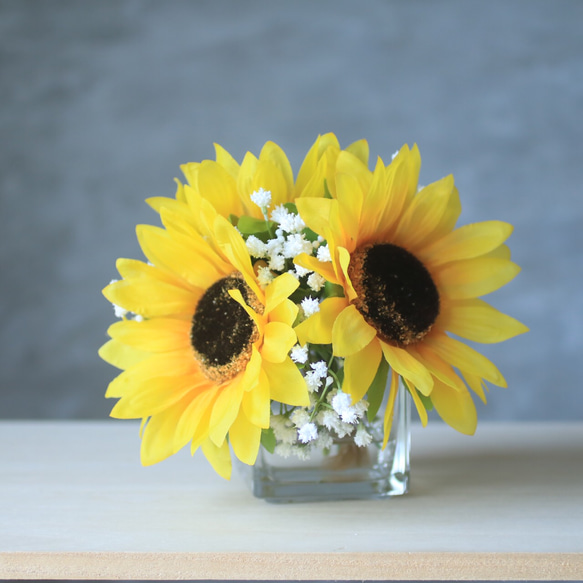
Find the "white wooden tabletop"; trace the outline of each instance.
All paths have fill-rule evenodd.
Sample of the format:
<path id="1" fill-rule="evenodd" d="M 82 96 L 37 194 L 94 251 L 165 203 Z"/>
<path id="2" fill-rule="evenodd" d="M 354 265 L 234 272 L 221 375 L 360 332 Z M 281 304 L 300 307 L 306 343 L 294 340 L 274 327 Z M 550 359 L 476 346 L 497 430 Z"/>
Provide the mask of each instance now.
<path id="1" fill-rule="evenodd" d="M 446 579 L 503 580 L 583 579 L 583 423 L 555 424 L 548 423 L 480 424 L 475 437 L 462 436 L 439 424 L 425 429 L 413 425 L 411 490 L 406 496 L 383 500 L 274 505 L 253 498 L 237 474 L 229 483 L 216 476 L 200 453 L 191 458 L 187 450 L 156 466 L 144 468 L 140 465 L 138 427 L 135 422 L 46 422 L 4 421 L 0 423 L 0 579 L 56 579 L 367 580 Z"/>

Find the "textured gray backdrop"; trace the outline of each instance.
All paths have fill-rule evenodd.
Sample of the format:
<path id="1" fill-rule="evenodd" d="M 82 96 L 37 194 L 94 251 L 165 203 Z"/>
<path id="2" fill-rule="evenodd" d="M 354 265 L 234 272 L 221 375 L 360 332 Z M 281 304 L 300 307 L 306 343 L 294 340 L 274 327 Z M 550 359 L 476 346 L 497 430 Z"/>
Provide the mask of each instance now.
<path id="1" fill-rule="evenodd" d="M 95 355 L 114 313 L 99 291 L 114 276 L 117 256 L 141 257 L 134 235 L 135 223 L 157 221 L 142 199 L 154 195 L 173 195 L 179 163 L 213 157 L 212 142 L 219 142 L 240 160 L 247 149 L 256 153 L 268 138 L 278 142 L 296 167 L 319 132 L 335 131 L 344 145 L 363 136 L 369 140 L 372 155 L 387 158 L 403 143 L 418 142 L 423 159 L 422 184 L 453 172 L 462 197 L 463 223 L 498 218 L 516 225 L 510 244 L 523 272 L 507 288 L 490 296 L 492 304 L 530 325 L 530 334 L 483 350 L 506 374 L 510 389 L 492 389 L 488 407 L 480 407 L 481 419 L 582 419 L 583 405 L 579 366 L 583 355 L 583 298 L 581 283 L 583 240 L 583 1 L 378 1 L 303 0 L 294 2 L 218 0 L 204 2 L 105 0 L 91 2 L 0 0 L 0 418 L 104 418 L 112 405 L 102 395 L 115 371 Z"/>

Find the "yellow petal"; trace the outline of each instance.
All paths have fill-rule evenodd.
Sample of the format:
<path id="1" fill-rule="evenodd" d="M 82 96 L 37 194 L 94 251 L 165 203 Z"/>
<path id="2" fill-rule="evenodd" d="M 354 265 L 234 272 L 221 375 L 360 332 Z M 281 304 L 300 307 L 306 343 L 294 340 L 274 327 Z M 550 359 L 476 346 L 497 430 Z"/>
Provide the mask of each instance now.
<path id="1" fill-rule="evenodd" d="M 340 284 L 341 282 L 336 275 L 332 262 L 322 262 L 315 257 L 302 253 L 294 258 L 294 263 L 311 271 L 315 271 L 331 283 Z"/>
<path id="2" fill-rule="evenodd" d="M 248 420 L 253 424 L 261 428 L 268 428 L 270 421 L 271 406 L 270 395 L 270 388 L 268 378 L 262 369 L 259 375 L 258 382 L 253 390 L 245 392 L 242 402 L 242 408 Z"/>
<path id="3" fill-rule="evenodd" d="M 260 158 L 256 168 L 252 183 L 253 190 L 249 194 L 262 188 L 267 191 L 271 191 L 271 200 L 272 208 L 288 202 L 292 200 L 292 184 L 288 183 L 280 168 L 268 160 Z"/>
<path id="4" fill-rule="evenodd" d="M 231 214 L 241 215 L 244 210 L 238 195 L 236 182 L 232 175 L 223 167 L 215 161 L 205 160 L 200 165 L 198 169 L 196 186 L 200 195 L 211 203 L 221 216 L 227 217 Z"/>
<path id="5" fill-rule="evenodd" d="M 305 197 L 296 200 L 296 206 L 301 217 L 309 228 L 316 233 L 323 236 L 329 224 L 331 209 L 333 205 L 337 203 L 330 199 L 309 197 Z"/>
<path id="6" fill-rule="evenodd" d="M 232 424 L 239 413 L 244 390 L 244 386 L 242 380 L 242 374 L 227 383 L 222 389 L 214 404 L 210 420 L 210 425 L 209 436 L 215 445 L 221 446 Z"/>
<path id="7" fill-rule="evenodd" d="M 510 224 L 500 221 L 487 221 L 476 223 L 463 226 L 449 233 L 421 251 L 419 257 L 423 262 L 426 258 L 433 266 L 454 261 L 474 258 L 490 252 L 497 248 L 511 235 L 513 228 Z"/>
<path id="8" fill-rule="evenodd" d="M 349 145 L 345 150 L 353 155 L 362 162 L 365 167 L 369 166 L 368 165 L 369 153 L 369 147 L 368 143 L 365 139 L 361 139 Z"/>
<path id="9" fill-rule="evenodd" d="M 350 174 L 336 174 L 336 195 L 338 202 L 338 210 L 343 230 L 346 234 L 346 238 L 343 245 L 350 251 L 354 251 L 358 238 L 363 197 L 362 190 L 356 178 Z"/>
<path id="10" fill-rule="evenodd" d="M 344 357 L 352 355 L 360 351 L 372 341 L 376 336 L 376 330 L 367 323 L 354 305 L 350 305 L 339 314 L 334 323 L 332 330 L 332 338 L 334 350 L 334 355 Z"/>
<path id="11" fill-rule="evenodd" d="M 108 334 L 114 339 L 126 345 L 142 351 L 151 352 L 164 352 L 187 348 L 190 344 L 190 337 L 191 322 L 187 320 L 168 318 L 155 318 L 148 320 L 139 321 L 133 320 L 125 320 L 117 322 L 109 327 Z"/>
<path id="12" fill-rule="evenodd" d="M 473 298 L 485 295 L 502 287 L 512 280 L 520 271 L 520 267 L 510 261 L 489 257 L 481 257 L 463 261 L 459 261 L 447 264 L 433 271 L 433 275 L 440 292 L 450 299 L 464 299 Z"/>
<path id="13" fill-rule="evenodd" d="M 148 260 L 157 267 L 170 272 L 192 285 L 203 288 L 210 286 L 219 276 L 213 264 L 203 257 L 197 257 L 197 262 L 193 261 L 191 249 L 182 246 L 172 239 L 167 231 L 161 228 L 148 225 L 138 225 L 135 230 L 141 248 Z"/>
<path id="14" fill-rule="evenodd" d="M 209 384 L 209 388 L 202 391 L 194 397 L 184 410 L 176 427 L 175 438 L 178 442 L 192 443 L 191 448 L 192 454 L 208 437 L 208 433 L 210 418 L 212 407 L 218 395 L 218 391 L 216 391 L 214 386 Z"/>
<path id="15" fill-rule="evenodd" d="M 360 224 L 359 245 L 364 245 L 381 239 L 386 226 L 380 223 L 382 216 L 382 212 L 378 209 L 383 209 L 387 203 L 386 176 L 386 172 L 384 164 L 379 156 L 368 190 L 364 192 L 364 199 Z"/>
<path id="16" fill-rule="evenodd" d="M 431 395 L 431 400 L 436 410 L 442 419 L 449 425 L 461 433 L 468 435 L 474 435 L 477 424 L 477 414 L 475 406 L 468 391 L 458 391 L 438 381 L 436 381 L 433 391 Z"/>
<path id="17" fill-rule="evenodd" d="M 407 350 L 386 344 L 385 342 L 381 342 L 381 347 L 383 351 L 385 358 L 391 367 L 395 371 L 405 379 L 408 380 L 420 390 L 422 394 L 429 395 L 433 387 L 433 378 L 425 366 L 414 357 Z"/>
<path id="18" fill-rule="evenodd" d="M 202 443 L 201 448 L 205 456 L 213 468 L 219 475 L 225 479 L 230 480 L 232 469 L 230 450 L 228 442 L 225 440 L 221 446 L 217 446 L 209 439 Z"/>
<path id="19" fill-rule="evenodd" d="M 340 281 L 342 281 L 345 289 L 345 293 L 350 301 L 354 300 L 357 296 L 348 273 L 348 270 L 350 262 L 350 255 L 347 249 L 343 247 L 337 247 L 337 267 L 340 269 L 338 274 Z"/>
<path id="20" fill-rule="evenodd" d="M 297 367 L 289 357 L 283 363 L 271 363 L 267 361 L 263 361 L 263 369 L 269 382 L 271 399 L 292 406 L 309 406 L 310 402 L 306 382 Z"/>
<path id="21" fill-rule="evenodd" d="M 263 188 L 272 192 L 272 206 L 282 204 L 293 200 L 294 181 L 292 167 L 284 151 L 274 142 L 268 141 L 263 147 L 259 157 L 260 163 L 266 161 L 276 169 L 278 174 L 283 180 L 283 186 L 281 191 L 274 192 L 268 182 Z"/>
<path id="22" fill-rule="evenodd" d="M 297 305 L 293 301 L 286 299 L 269 312 L 269 320 L 283 323 L 289 326 L 293 326 L 299 310 Z"/>
<path id="23" fill-rule="evenodd" d="M 461 204 L 458 189 L 454 187 L 451 192 L 447 204 L 439 222 L 430 234 L 423 240 L 423 245 L 429 245 L 445 236 L 453 230 L 461 213 Z"/>
<path id="24" fill-rule="evenodd" d="M 215 153 L 215 158 L 218 164 L 224 168 L 235 180 L 237 179 L 240 167 L 239 165 L 229 152 L 219 145 L 220 144 L 214 143 Z"/>
<path id="25" fill-rule="evenodd" d="M 411 151 L 405 144 L 386 170 L 385 179 L 385 190 L 388 194 L 385 205 L 379 209 L 381 216 L 379 223 L 379 229 L 383 229 L 385 234 L 393 233 L 396 222 L 402 214 L 409 201 L 416 191 L 420 166 L 420 159 L 418 150 L 415 145 Z"/>
<path id="26" fill-rule="evenodd" d="M 485 391 L 487 388 L 482 378 L 476 375 L 469 373 L 462 373 L 463 376 L 467 384 L 474 393 L 479 396 L 483 403 L 487 402 Z"/>
<path id="27" fill-rule="evenodd" d="M 317 138 L 305 157 L 297 176 L 296 183 L 296 195 L 300 197 L 313 176 L 320 160 L 325 151 L 329 148 L 333 148 L 339 150 L 340 146 L 336 137 L 333 133 L 328 133 Z"/>
<path id="28" fill-rule="evenodd" d="M 457 340 L 450 337 L 443 333 L 436 333 L 428 336 L 424 340 L 432 350 L 444 360 L 465 373 L 469 373 L 477 375 L 498 386 L 505 387 L 508 385 L 503 376 L 493 363 L 472 348 Z"/>
<path id="29" fill-rule="evenodd" d="M 173 275 L 162 271 L 154 266 L 137 260 L 121 258 L 116 261 L 116 267 L 121 276 L 127 280 L 142 280 L 142 283 L 151 281 L 162 282 L 187 290 L 192 289 L 177 277 Z"/>
<path id="30" fill-rule="evenodd" d="M 410 394 L 418 414 L 423 427 L 427 426 L 428 420 L 428 416 L 427 411 L 423 403 L 415 386 L 409 381 L 406 378 L 404 381 L 408 389 L 409 394 Z"/>
<path id="31" fill-rule="evenodd" d="M 106 394 L 106 398 L 116 398 L 121 397 L 127 393 L 135 384 L 139 384 L 156 377 L 169 376 L 184 376 L 190 374 L 198 374 L 198 368 L 194 359 L 191 348 L 186 350 L 179 350 L 152 355 L 148 358 L 132 366 L 116 377 L 109 385 Z"/>
<path id="32" fill-rule="evenodd" d="M 342 386 L 342 391 L 352 396 L 352 403 L 360 401 L 365 395 L 374 379 L 382 357 L 382 352 L 380 344 L 377 340 L 373 340 L 360 351 L 355 354 L 346 357 L 344 363 L 344 378 Z"/>
<path id="33" fill-rule="evenodd" d="M 135 348 L 114 339 L 107 342 L 99 349 L 98 353 L 101 358 L 108 363 L 122 370 L 129 368 L 148 358 L 150 353 Z"/>
<path id="34" fill-rule="evenodd" d="M 170 316 L 192 316 L 201 293 L 197 293 L 193 290 L 191 291 L 160 281 L 143 279 L 145 280 L 122 280 L 112 283 L 103 290 L 103 294 L 109 301 L 130 311 L 148 318 Z"/>
<path id="35" fill-rule="evenodd" d="M 296 335 L 292 328 L 280 322 L 268 322 L 264 329 L 264 342 L 261 351 L 262 357 L 272 363 L 280 363 L 286 358 L 289 352 L 296 342 Z"/>
<path id="36" fill-rule="evenodd" d="M 207 387 L 209 383 L 206 379 L 196 378 L 189 376 L 169 376 L 152 378 L 132 387 L 116 404 L 110 414 L 112 418 L 129 419 L 148 417 L 159 413 L 167 409 L 188 395 L 192 398 L 203 388 Z"/>
<path id="37" fill-rule="evenodd" d="M 461 391 L 466 390 L 464 383 L 460 377 L 456 374 L 451 365 L 447 363 L 434 352 L 429 347 L 426 343 L 421 342 L 412 347 L 408 348 L 409 352 L 427 368 L 432 375 L 446 384 Z"/>
<path id="38" fill-rule="evenodd" d="M 231 263 L 243 276 L 246 282 L 258 298 L 263 302 L 264 294 L 257 282 L 249 254 L 244 241 L 240 234 L 236 230 L 227 220 L 220 216 L 217 216 L 214 225 L 216 237 L 219 244 Z"/>
<path id="39" fill-rule="evenodd" d="M 439 326 L 463 338 L 473 341 L 484 343 L 494 343 L 501 342 L 528 331 L 528 328 L 517 320 L 497 310 L 482 300 L 478 299 L 469 299 L 450 302 L 445 305 L 440 315 Z"/>
<path id="40" fill-rule="evenodd" d="M 382 449 L 386 448 L 390 436 L 394 414 L 394 406 L 398 390 L 404 390 L 399 387 L 399 376 L 393 369 L 391 372 L 391 384 L 389 390 L 388 400 L 386 405 L 383 424 L 384 430 L 384 435 Z"/>
<path id="41" fill-rule="evenodd" d="M 332 343 L 332 331 L 335 320 L 342 310 L 346 308 L 348 304 L 346 298 L 332 297 L 324 300 L 320 305 L 319 311 L 297 326 L 295 328 L 300 344 L 305 345 L 306 343 L 321 344 L 328 344 Z"/>
<path id="42" fill-rule="evenodd" d="M 281 302 L 288 298 L 299 286 L 299 282 L 291 273 L 284 273 L 273 280 L 265 289 L 265 314 L 269 314 L 274 309 L 279 306 Z"/>
<path id="43" fill-rule="evenodd" d="M 244 463 L 250 465 L 254 464 L 256 460 L 260 445 L 261 435 L 261 428 L 255 425 L 248 420 L 242 410 L 229 431 L 229 442 L 237 458 Z"/>
<path id="44" fill-rule="evenodd" d="M 407 249 L 416 250 L 418 246 L 431 236 L 439 224 L 446 210 L 450 195 L 454 187 L 453 177 L 450 175 L 427 186 L 414 196 L 409 206 L 401 218 L 394 235 L 395 242 Z"/>
<path id="45" fill-rule="evenodd" d="M 184 401 L 180 401 L 164 411 L 150 418 L 145 427 L 142 434 L 141 451 L 141 461 L 144 466 L 152 465 L 165 459 L 179 451 L 186 443 L 175 442 L 175 432 L 178 421 L 186 405 L 188 397 L 186 397 Z"/>

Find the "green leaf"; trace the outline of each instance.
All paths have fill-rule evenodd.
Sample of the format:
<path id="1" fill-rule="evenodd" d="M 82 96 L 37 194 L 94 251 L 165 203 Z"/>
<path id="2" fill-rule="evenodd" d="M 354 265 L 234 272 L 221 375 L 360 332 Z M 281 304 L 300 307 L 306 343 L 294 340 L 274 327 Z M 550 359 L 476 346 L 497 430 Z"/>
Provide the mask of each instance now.
<path id="1" fill-rule="evenodd" d="M 238 216 L 234 214 L 230 214 L 229 216 L 229 220 L 230 222 L 233 226 L 237 226 L 238 220 L 239 222 L 239 218 Z"/>
<path id="2" fill-rule="evenodd" d="M 329 297 L 344 297 L 344 290 L 342 286 L 337 284 L 334 284 L 330 282 L 326 281 L 324 288 L 325 294 L 324 292 L 324 297 L 328 298 Z"/>
<path id="3" fill-rule="evenodd" d="M 256 218 L 243 215 L 245 216 L 240 216 L 237 226 L 240 232 L 244 235 L 248 235 L 265 232 L 274 226 L 274 222 Z"/>
<path id="4" fill-rule="evenodd" d="M 317 240 L 319 235 L 306 226 L 302 231 L 305 237 L 308 241 L 313 242 Z"/>
<path id="5" fill-rule="evenodd" d="M 423 405 L 428 412 L 433 410 L 433 404 L 431 400 L 430 396 L 426 396 L 421 393 L 418 390 L 418 395 Z"/>
<path id="6" fill-rule="evenodd" d="M 373 420 L 377 414 L 382 403 L 387 383 L 389 368 L 388 362 L 383 358 L 382 358 L 376 374 L 368 390 L 368 395 L 369 407 L 367 411 L 367 416 L 369 421 Z"/>
<path id="7" fill-rule="evenodd" d="M 298 214 L 297 206 L 292 202 L 287 202 L 282 205 L 291 213 L 294 214 Z"/>
<path id="8" fill-rule="evenodd" d="M 272 428 L 262 429 L 261 439 L 261 443 L 264 448 L 270 453 L 274 453 L 274 451 L 276 444 L 276 438 L 274 432 Z"/>

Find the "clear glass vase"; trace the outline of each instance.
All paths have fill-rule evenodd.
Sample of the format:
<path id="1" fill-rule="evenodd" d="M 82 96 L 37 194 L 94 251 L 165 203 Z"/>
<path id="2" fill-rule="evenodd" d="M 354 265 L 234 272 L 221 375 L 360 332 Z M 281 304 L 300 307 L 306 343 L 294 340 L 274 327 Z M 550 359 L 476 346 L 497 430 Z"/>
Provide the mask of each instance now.
<path id="1" fill-rule="evenodd" d="M 410 465 L 410 405 L 408 392 L 401 386 L 396 397 L 393 423 L 387 446 L 382 450 L 382 423 L 372 424 L 373 441 L 366 447 L 358 447 L 351 437 L 337 438 L 329 452 L 314 454 L 307 460 L 301 460 L 295 457 L 284 458 L 261 448 L 255 465 L 241 467 L 245 478 L 254 496 L 275 503 L 283 503 L 357 499 L 375 499 L 405 494 L 408 488 Z"/>

